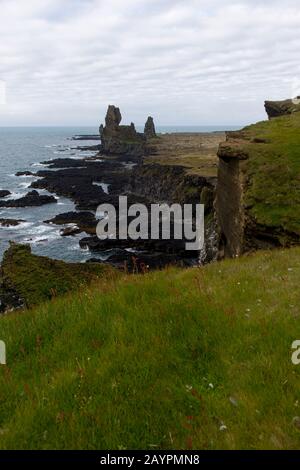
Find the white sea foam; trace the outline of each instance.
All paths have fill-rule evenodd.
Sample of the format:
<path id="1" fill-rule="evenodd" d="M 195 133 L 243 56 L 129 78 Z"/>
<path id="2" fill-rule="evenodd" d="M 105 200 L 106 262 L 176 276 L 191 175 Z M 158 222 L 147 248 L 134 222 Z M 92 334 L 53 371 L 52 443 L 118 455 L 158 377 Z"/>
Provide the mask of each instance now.
<path id="1" fill-rule="evenodd" d="M 1 226 L 1 230 L 5 230 L 7 231 L 14 230 L 18 230 L 22 231 L 22 230 L 26 229 L 32 225 L 32 223 L 28 222 L 22 222 L 18 225 L 14 226 Z"/>
<path id="2" fill-rule="evenodd" d="M 93 182 L 93 185 L 100 186 L 107 195 L 109 192 L 109 188 L 110 184 L 95 182 Z"/>
<path id="3" fill-rule="evenodd" d="M 32 163 L 31 166 L 34 167 L 46 167 L 50 164 L 40 163 Z"/>
<path id="4" fill-rule="evenodd" d="M 18 187 L 23 188 L 28 188 L 29 187 L 31 183 L 26 183 L 28 182 L 24 183 L 26 182 L 22 183 L 20 183 L 19 182 Z"/>

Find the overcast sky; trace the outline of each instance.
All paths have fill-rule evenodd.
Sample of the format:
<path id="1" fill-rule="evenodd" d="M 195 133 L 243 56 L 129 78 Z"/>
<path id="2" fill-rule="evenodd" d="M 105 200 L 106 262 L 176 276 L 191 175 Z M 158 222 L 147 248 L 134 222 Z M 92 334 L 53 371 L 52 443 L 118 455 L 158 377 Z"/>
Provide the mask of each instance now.
<path id="1" fill-rule="evenodd" d="M 239 0 L 0 0 L 0 125 L 98 125 L 103 119 L 108 103 L 120 106 L 124 122 L 133 121 L 141 125 L 150 113 L 160 125 L 241 125 L 266 118 L 262 102 L 266 99 L 280 99 L 300 94 L 300 15 L 299 0 Z M 6 103 L 4 103 L 4 83 L 6 87 Z"/>

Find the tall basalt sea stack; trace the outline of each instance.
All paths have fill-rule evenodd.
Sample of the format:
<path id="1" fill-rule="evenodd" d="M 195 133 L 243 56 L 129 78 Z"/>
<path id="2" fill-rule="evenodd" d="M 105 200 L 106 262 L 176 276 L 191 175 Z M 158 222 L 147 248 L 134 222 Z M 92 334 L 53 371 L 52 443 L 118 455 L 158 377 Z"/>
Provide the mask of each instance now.
<path id="1" fill-rule="evenodd" d="M 144 135 L 136 131 L 134 123 L 128 126 L 120 125 L 122 118 L 121 113 L 119 108 L 109 104 L 105 120 L 105 126 L 101 125 L 99 128 L 102 146 L 102 151 L 107 154 L 116 155 L 126 155 L 132 157 L 140 157 L 144 155 L 145 151 L 145 139 Z"/>
<path id="2" fill-rule="evenodd" d="M 149 139 L 157 137 L 156 136 L 156 132 L 153 117 L 149 116 L 145 124 L 144 132 L 146 139 Z"/>

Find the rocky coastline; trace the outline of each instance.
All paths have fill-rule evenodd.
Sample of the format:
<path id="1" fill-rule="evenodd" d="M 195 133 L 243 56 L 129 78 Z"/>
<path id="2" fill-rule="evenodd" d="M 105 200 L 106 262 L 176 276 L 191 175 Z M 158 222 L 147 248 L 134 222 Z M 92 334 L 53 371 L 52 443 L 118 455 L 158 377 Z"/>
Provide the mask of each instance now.
<path id="1" fill-rule="evenodd" d="M 38 177 L 30 184 L 31 190 L 24 198 L 10 199 L 9 191 L 1 190 L 0 207 L 17 207 L 36 206 L 56 202 L 55 195 L 70 198 L 75 204 L 75 211 L 60 214 L 43 222 L 61 227 L 60 233 L 63 238 L 80 234 L 79 247 L 104 256 L 90 259 L 88 265 L 111 265 L 123 271 L 133 273 L 144 273 L 152 269 L 161 269 L 168 265 L 189 266 L 207 263 L 225 257 L 235 257 L 255 250 L 300 244 L 300 228 L 297 224 L 297 203 L 295 216 L 290 215 L 288 205 L 285 217 L 281 219 L 278 213 L 282 214 L 282 202 L 287 195 L 287 188 L 282 184 L 276 191 L 278 200 L 274 197 L 273 182 L 282 181 L 283 157 L 286 165 L 293 166 L 295 185 L 294 201 L 299 197 L 299 172 L 298 162 L 289 146 L 290 138 L 298 139 L 300 123 L 300 107 L 290 100 L 282 102 L 266 102 L 265 107 L 270 120 L 246 128 L 240 131 L 206 135 L 194 134 L 183 134 L 157 135 L 153 118 L 148 117 L 143 134 L 137 132 L 133 123 L 128 126 L 121 125 L 120 109 L 109 105 L 104 125 L 100 125 L 100 136 L 88 136 L 94 140 L 102 139 L 99 144 L 77 148 L 83 151 L 88 149 L 97 152 L 92 156 L 79 159 L 59 158 L 42 162 L 47 168 L 34 173 L 30 171 L 18 172 L 17 176 L 28 175 Z M 96 235 L 97 218 L 94 213 L 100 204 L 108 203 L 118 207 L 118 198 L 122 195 L 128 196 L 128 204 L 142 203 L 148 206 L 154 203 L 205 204 L 205 243 L 201 252 L 189 252 L 185 250 L 185 240 L 112 240 L 100 240 Z M 6 227 L 19 225 L 23 220 L 2 219 L 0 224 Z M 269 186 L 264 195 L 263 188 L 271 173 L 266 171 L 266 166 L 274 164 Z M 39 194 L 37 190 L 46 190 L 54 196 Z M 85 136 L 73 136 L 74 140 L 84 140 Z M 15 289 L 11 286 L 11 299 L 15 298 Z M 276 161 L 276 153 L 280 147 L 281 151 Z M 278 126 L 280 130 L 280 142 L 278 142 Z M 11 261 L 15 251 L 11 250 Z"/>

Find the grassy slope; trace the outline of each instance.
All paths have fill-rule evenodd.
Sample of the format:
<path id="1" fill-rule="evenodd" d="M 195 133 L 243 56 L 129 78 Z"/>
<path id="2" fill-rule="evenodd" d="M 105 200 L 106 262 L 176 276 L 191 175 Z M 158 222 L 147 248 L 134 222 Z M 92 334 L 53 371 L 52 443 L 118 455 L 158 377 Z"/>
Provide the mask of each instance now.
<path id="1" fill-rule="evenodd" d="M 1 294 L 1 284 L 3 279 L 5 284 L 13 287 L 24 300 L 26 306 L 30 307 L 72 290 L 77 290 L 100 278 L 118 276 L 117 272 L 108 266 L 104 266 L 96 263 L 65 263 L 65 262 L 31 254 L 30 246 L 11 243 L 10 248 L 5 252 L 1 267 L 0 288 L 0 296 Z"/>
<path id="2" fill-rule="evenodd" d="M 1 337 L 7 344 L 8 366 L 0 366 L 0 448 L 151 448 L 300 448 L 300 431 L 292 423 L 293 417 L 300 415 L 299 368 L 291 364 L 291 342 L 300 338 L 299 311 L 300 248 L 290 250 L 255 254 L 238 260 L 229 260 L 200 269 L 172 270 L 116 280 L 105 288 L 100 283 L 76 295 L 68 294 L 22 314 L 18 313 L 1 318 Z M 223 423 L 228 429 L 219 430 Z"/>
<path id="3" fill-rule="evenodd" d="M 247 163 L 250 177 L 250 187 L 246 197 L 246 204 L 252 206 L 250 211 L 259 223 L 276 227 L 281 227 L 286 230 L 300 235 L 300 111 L 291 115 L 278 118 L 253 125 L 244 129 L 243 133 L 248 139 L 255 138 L 264 139 L 267 143 L 250 143 L 246 144 L 250 157 Z"/>

